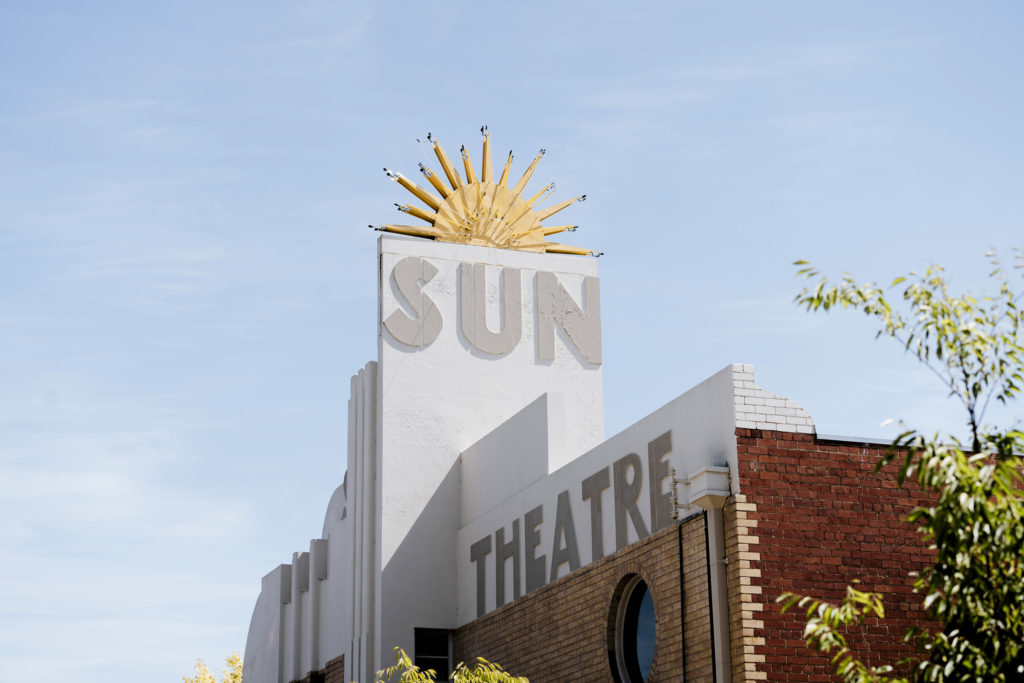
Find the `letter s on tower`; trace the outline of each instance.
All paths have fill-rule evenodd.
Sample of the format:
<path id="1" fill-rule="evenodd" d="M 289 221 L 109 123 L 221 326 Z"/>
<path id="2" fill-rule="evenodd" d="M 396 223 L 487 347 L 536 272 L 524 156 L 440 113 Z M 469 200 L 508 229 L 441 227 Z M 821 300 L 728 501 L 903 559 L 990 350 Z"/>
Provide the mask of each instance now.
<path id="1" fill-rule="evenodd" d="M 427 346 L 437 339 L 441 331 L 443 319 L 436 305 L 422 290 L 423 285 L 429 283 L 439 271 L 436 267 L 423 259 L 412 257 L 406 257 L 395 264 L 392 270 L 391 278 L 394 285 L 416 317 L 410 317 L 400 308 L 391 313 L 383 322 L 384 326 L 396 340 L 404 344 L 415 347 Z"/>

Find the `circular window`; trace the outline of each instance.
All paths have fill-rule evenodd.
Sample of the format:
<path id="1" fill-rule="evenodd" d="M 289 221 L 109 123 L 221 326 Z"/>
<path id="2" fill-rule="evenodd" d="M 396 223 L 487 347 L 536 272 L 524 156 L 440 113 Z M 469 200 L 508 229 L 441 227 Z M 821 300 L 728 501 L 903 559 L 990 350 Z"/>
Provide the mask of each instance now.
<path id="1" fill-rule="evenodd" d="M 650 590 L 641 577 L 634 575 L 626 579 L 620 596 L 616 603 L 614 642 L 614 670 L 620 683 L 642 683 L 648 679 L 653 661 L 656 641 L 656 619 L 653 600 Z"/>

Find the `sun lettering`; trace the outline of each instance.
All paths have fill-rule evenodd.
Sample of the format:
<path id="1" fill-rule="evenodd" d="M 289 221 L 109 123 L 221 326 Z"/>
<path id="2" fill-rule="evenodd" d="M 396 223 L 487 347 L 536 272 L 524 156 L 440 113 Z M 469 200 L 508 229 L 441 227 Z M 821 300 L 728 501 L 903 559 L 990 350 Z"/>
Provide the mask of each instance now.
<path id="1" fill-rule="evenodd" d="M 549 235 L 576 230 L 576 225 L 543 226 L 542 222 L 576 202 L 585 200 L 586 195 L 575 197 L 542 209 L 536 207 L 551 195 L 555 188 L 554 182 L 526 200 L 522 194 L 545 150 L 541 149 L 516 184 L 511 189 L 508 185 L 513 155 L 510 151 L 499 179 L 494 182 L 488 127 L 482 126 L 483 141 L 481 170 L 478 178 L 467 149 L 463 145 L 461 153 L 465 177 L 461 177 L 437 140 L 428 133 L 427 140 L 432 145 L 447 182 L 431 169 L 420 163 L 420 170 L 440 197 L 399 173 L 384 169 L 388 176 L 400 184 L 429 208 L 424 209 L 417 206 L 396 204 L 399 210 L 429 224 L 425 226 L 394 225 L 370 226 L 380 230 L 448 242 L 536 252 L 587 255 L 599 255 L 589 249 L 547 241 Z"/>

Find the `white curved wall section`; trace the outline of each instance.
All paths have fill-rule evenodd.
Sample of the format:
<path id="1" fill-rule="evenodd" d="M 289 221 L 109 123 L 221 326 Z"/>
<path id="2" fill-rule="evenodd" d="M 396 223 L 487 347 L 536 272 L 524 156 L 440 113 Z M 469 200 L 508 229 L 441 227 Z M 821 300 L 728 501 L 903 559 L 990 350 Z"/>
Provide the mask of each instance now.
<path id="1" fill-rule="evenodd" d="M 375 651 L 379 605 L 379 577 L 376 540 L 380 521 L 377 488 L 377 363 L 372 362 L 352 378 L 349 405 L 348 471 L 328 503 L 321 538 L 310 541 L 308 552 L 294 552 L 291 564 L 281 565 L 263 578 L 261 592 L 254 609 L 246 644 L 243 670 L 245 683 L 286 683 L 323 668 L 330 661 L 344 654 L 346 676 L 353 680 L 372 680 L 377 666 Z"/>

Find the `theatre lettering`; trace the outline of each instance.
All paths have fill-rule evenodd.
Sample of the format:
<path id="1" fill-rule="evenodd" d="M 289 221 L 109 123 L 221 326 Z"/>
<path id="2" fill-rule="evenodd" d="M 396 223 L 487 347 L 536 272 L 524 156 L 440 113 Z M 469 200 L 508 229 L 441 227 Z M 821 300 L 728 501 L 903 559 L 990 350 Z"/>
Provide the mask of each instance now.
<path id="1" fill-rule="evenodd" d="M 525 591 L 530 592 L 557 578 L 560 566 L 567 565 L 570 572 L 586 563 L 595 562 L 605 556 L 603 542 L 606 519 L 603 492 L 612 488 L 612 513 L 616 551 L 629 545 L 628 523 L 640 539 L 668 525 L 671 520 L 671 494 L 663 490 L 663 482 L 669 475 L 669 465 L 666 456 L 673 450 L 670 431 L 647 443 L 646 459 L 635 453 L 629 453 L 585 478 L 575 491 L 564 490 L 559 493 L 554 503 L 554 528 L 550 557 L 541 552 L 541 528 L 545 521 L 545 505 L 538 505 L 510 523 L 511 531 L 506 538 L 506 528 L 501 528 L 470 545 L 469 555 L 476 568 L 477 615 L 486 614 L 487 576 L 485 558 L 495 552 L 494 574 L 496 606 L 504 605 L 507 560 L 512 559 L 511 583 L 514 599 L 520 598 L 524 584 L 520 575 L 520 566 L 525 566 Z M 591 556 L 581 562 L 576 523 L 572 514 L 571 496 L 577 496 L 589 506 L 589 520 L 582 525 L 590 538 Z M 640 506 L 645 473 L 649 483 L 648 506 Z"/>

